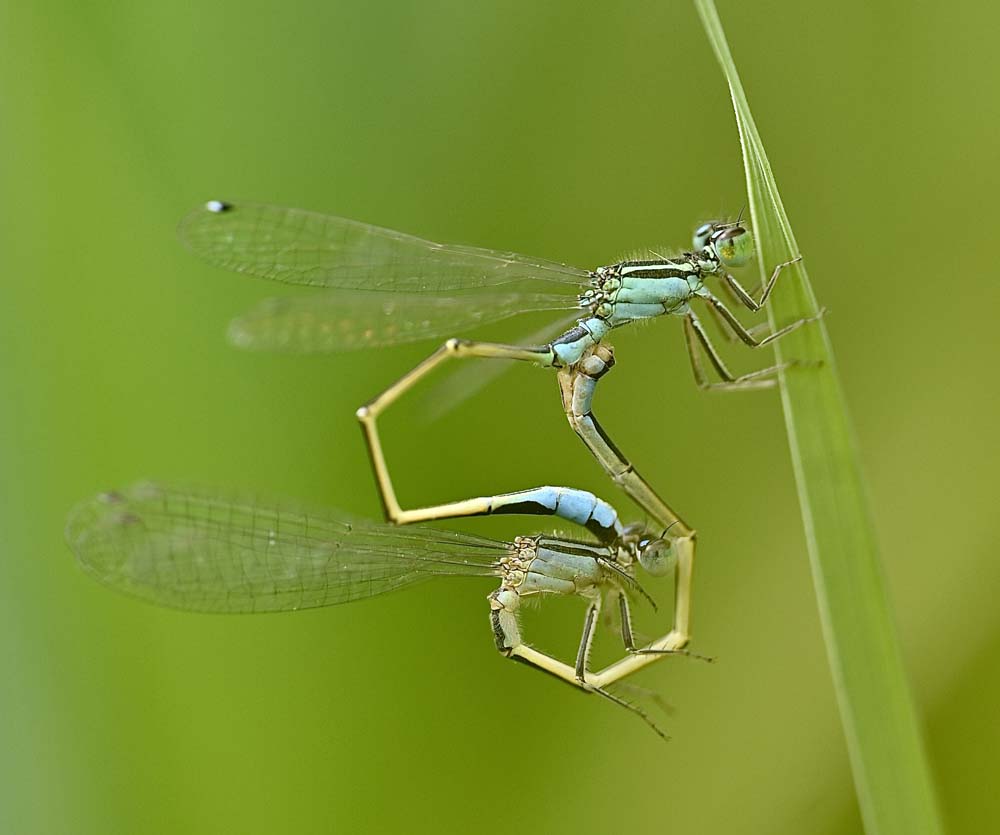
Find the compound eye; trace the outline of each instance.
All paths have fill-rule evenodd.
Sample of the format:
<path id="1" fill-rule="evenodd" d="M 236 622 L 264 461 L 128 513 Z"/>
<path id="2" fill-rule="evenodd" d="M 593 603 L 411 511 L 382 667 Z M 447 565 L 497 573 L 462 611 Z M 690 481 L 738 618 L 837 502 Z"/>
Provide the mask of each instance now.
<path id="1" fill-rule="evenodd" d="M 711 237 L 711 244 L 724 265 L 734 267 L 744 266 L 750 259 L 753 253 L 753 238 L 745 228 L 738 226 L 731 226 L 715 232 Z"/>
<path id="2" fill-rule="evenodd" d="M 693 236 L 693 246 L 695 251 L 703 249 L 708 245 L 719 224 L 719 221 L 711 221 L 703 224 L 696 229 Z"/>
<path id="3" fill-rule="evenodd" d="M 673 570 L 677 560 L 672 543 L 664 539 L 657 539 L 640 544 L 639 557 L 639 563 L 647 573 L 655 577 L 661 577 Z"/>

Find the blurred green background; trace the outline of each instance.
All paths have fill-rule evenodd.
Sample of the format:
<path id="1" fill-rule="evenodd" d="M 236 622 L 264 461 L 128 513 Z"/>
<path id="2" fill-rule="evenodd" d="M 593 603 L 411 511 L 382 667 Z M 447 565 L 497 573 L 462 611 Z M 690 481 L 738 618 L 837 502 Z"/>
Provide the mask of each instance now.
<path id="1" fill-rule="evenodd" d="M 720 657 L 714 667 L 671 658 L 636 677 L 675 705 L 666 746 L 630 715 L 496 656 L 487 628 L 487 582 L 450 580 L 344 608 L 277 616 L 197 616 L 149 607 L 101 588 L 77 570 L 61 532 L 73 502 L 146 476 L 264 490 L 378 516 L 379 507 L 353 410 L 431 350 L 431 345 L 321 358 L 251 355 L 227 347 L 226 321 L 277 288 L 203 266 L 177 243 L 173 229 L 186 210 L 211 197 L 256 199 L 329 211 L 437 239 L 506 248 L 592 267 L 643 245 L 683 248 L 694 223 L 743 205 L 743 177 L 733 117 L 722 78 L 689 4 L 320 2 L 28 3 L 4 3 L 0 57 L 1 285 L 0 830 L 13 833 L 464 832 L 502 826 L 525 832 L 849 833 L 861 828 L 820 632 L 777 396 L 706 396 L 692 386 L 678 322 L 662 322 L 615 337 L 620 366 L 600 391 L 600 419 L 664 495 L 701 530 L 693 648 Z M 995 4 L 846 3 L 812 5 L 720 2 L 720 11 L 834 340 L 863 453 L 890 587 L 947 825 L 952 832 L 986 832 L 998 820 L 1000 625 L 995 497 L 998 470 L 996 192 L 1000 184 Z M 633 515 L 564 424 L 553 374 L 520 367 L 440 421 L 426 425 L 402 407 L 386 421 L 387 448 L 404 506 L 551 483 L 590 488 Z M 566 657 L 573 653 L 583 609 L 577 601 L 557 601 L 528 616 L 529 637 Z M 468 521 L 463 528 L 503 536 L 536 531 L 535 520 Z M 733 364 L 748 369 L 761 358 L 733 348 Z"/>

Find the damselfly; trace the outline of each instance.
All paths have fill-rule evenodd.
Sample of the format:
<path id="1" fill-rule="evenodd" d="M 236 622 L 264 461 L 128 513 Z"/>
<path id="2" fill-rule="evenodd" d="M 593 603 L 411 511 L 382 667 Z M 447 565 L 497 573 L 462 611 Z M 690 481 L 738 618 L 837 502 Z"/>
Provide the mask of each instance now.
<path id="1" fill-rule="evenodd" d="M 753 253 L 752 235 L 739 221 L 703 223 L 694 233 L 694 251 L 677 256 L 628 260 L 589 270 L 510 252 L 437 243 L 349 219 L 263 204 L 210 201 L 183 220 L 178 231 L 186 246 L 209 262 L 227 269 L 287 283 L 335 289 L 328 295 L 271 300 L 232 323 L 231 341 L 243 348 L 313 352 L 345 351 L 441 337 L 527 312 L 582 310 L 578 324 L 545 345 L 525 347 L 464 343 L 463 355 L 526 360 L 543 366 L 561 368 L 575 365 L 614 328 L 668 314 L 683 317 L 697 383 L 704 388 L 772 384 L 776 366 L 736 377 L 729 371 L 689 302 L 700 300 L 743 343 L 755 348 L 769 343 L 809 320 L 801 320 L 758 340 L 711 291 L 705 280 L 714 277 L 743 305 L 756 312 L 765 304 L 782 270 L 800 259 L 778 264 L 756 300 L 727 270 L 746 265 Z M 697 357 L 701 345 L 723 382 L 709 382 Z"/>
<path id="2" fill-rule="evenodd" d="M 270 301 L 233 323 L 230 333 L 235 344 L 249 348 L 334 351 L 428 339 L 534 310 L 578 310 L 578 323 L 544 345 L 521 346 L 452 339 L 357 413 L 364 429 L 387 519 L 401 524 L 438 518 L 440 507 L 403 510 L 396 497 L 376 426 L 379 415 L 432 370 L 451 358 L 513 359 L 558 369 L 563 408 L 571 425 L 611 478 L 662 527 L 674 526 L 678 552 L 678 598 L 671 640 L 682 647 L 689 634 L 689 589 L 696 533 L 653 490 L 600 427 L 591 409 L 596 384 L 614 365 L 613 351 L 604 341 L 612 329 L 666 315 L 681 316 L 696 382 L 703 388 L 756 388 L 772 385 L 780 365 L 737 376 L 731 373 L 710 339 L 691 302 L 702 302 L 731 334 L 753 348 L 765 345 L 811 320 L 799 320 L 759 340 L 707 286 L 715 278 L 740 303 L 755 312 L 766 302 L 781 272 L 799 258 L 777 265 L 756 299 L 728 272 L 749 262 L 753 248 L 751 233 L 738 221 L 704 223 L 695 233 L 693 251 L 673 257 L 636 258 L 589 270 L 509 252 L 437 243 L 344 218 L 260 204 L 211 201 L 181 222 L 180 237 L 196 254 L 223 268 L 284 282 L 330 288 L 329 294 Z M 723 381 L 711 383 L 703 369 L 701 350 Z"/>
<path id="3" fill-rule="evenodd" d="M 587 692 L 594 692 L 635 712 L 662 735 L 644 711 L 607 690 L 610 685 L 661 656 L 684 651 L 660 641 L 636 648 L 628 597 L 646 594 L 636 578 L 636 565 L 655 577 L 671 571 L 676 556 L 668 535 L 639 525 L 623 526 L 613 508 L 590 493 L 566 488 L 547 487 L 458 503 L 440 515 L 459 516 L 511 513 L 557 516 L 587 528 L 594 537 L 588 540 L 542 535 L 520 536 L 509 543 L 452 531 L 397 527 L 360 520 L 336 511 L 306 509 L 292 503 L 142 482 L 121 492 L 104 493 L 75 507 L 66 528 L 67 539 L 85 570 L 100 582 L 153 603 L 192 611 L 230 613 L 283 611 L 340 604 L 396 590 L 436 576 L 498 577 L 500 586 L 488 596 L 492 633 L 501 654 L 540 668 Z M 519 612 L 522 599 L 555 595 L 580 597 L 588 604 L 577 658 L 572 666 L 526 644 L 520 635 Z M 626 657 L 599 672 L 589 671 L 590 650 L 601 607 L 606 604 L 618 609 Z"/>

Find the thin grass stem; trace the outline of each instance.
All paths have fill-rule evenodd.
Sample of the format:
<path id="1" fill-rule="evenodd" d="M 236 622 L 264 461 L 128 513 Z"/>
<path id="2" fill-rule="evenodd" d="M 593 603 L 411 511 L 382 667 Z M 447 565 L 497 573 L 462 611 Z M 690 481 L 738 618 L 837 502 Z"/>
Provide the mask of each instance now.
<path id="1" fill-rule="evenodd" d="M 886 589 L 855 439 L 825 323 L 821 320 L 791 334 L 775 345 L 778 363 L 792 358 L 809 364 L 781 373 L 781 394 L 821 621 L 863 820 L 868 835 L 933 835 L 942 831 L 918 719 L 910 693 Z M 744 159 L 750 211 L 761 277 L 771 274 L 767 268 L 800 254 L 721 25 L 713 0 L 694 1 L 730 87 Z M 803 261 L 786 271 L 768 306 L 771 326 L 816 314 L 818 308 Z"/>

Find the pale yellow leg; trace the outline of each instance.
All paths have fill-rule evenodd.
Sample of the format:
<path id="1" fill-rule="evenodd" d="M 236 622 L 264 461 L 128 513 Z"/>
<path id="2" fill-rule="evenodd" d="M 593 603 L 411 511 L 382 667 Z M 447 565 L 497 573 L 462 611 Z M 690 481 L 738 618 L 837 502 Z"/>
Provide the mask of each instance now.
<path id="1" fill-rule="evenodd" d="M 459 516 L 478 515 L 485 511 L 483 498 L 416 509 L 403 509 L 398 502 L 386 462 L 377 427 L 377 419 L 400 397 L 440 365 L 453 358 L 492 358 L 528 361 L 543 365 L 551 365 L 553 360 L 551 349 L 546 346 L 538 348 L 527 348 L 489 343 L 480 343 L 451 338 L 443 346 L 371 401 L 357 410 L 356 415 L 361 423 L 387 521 L 401 525 Z"/>

